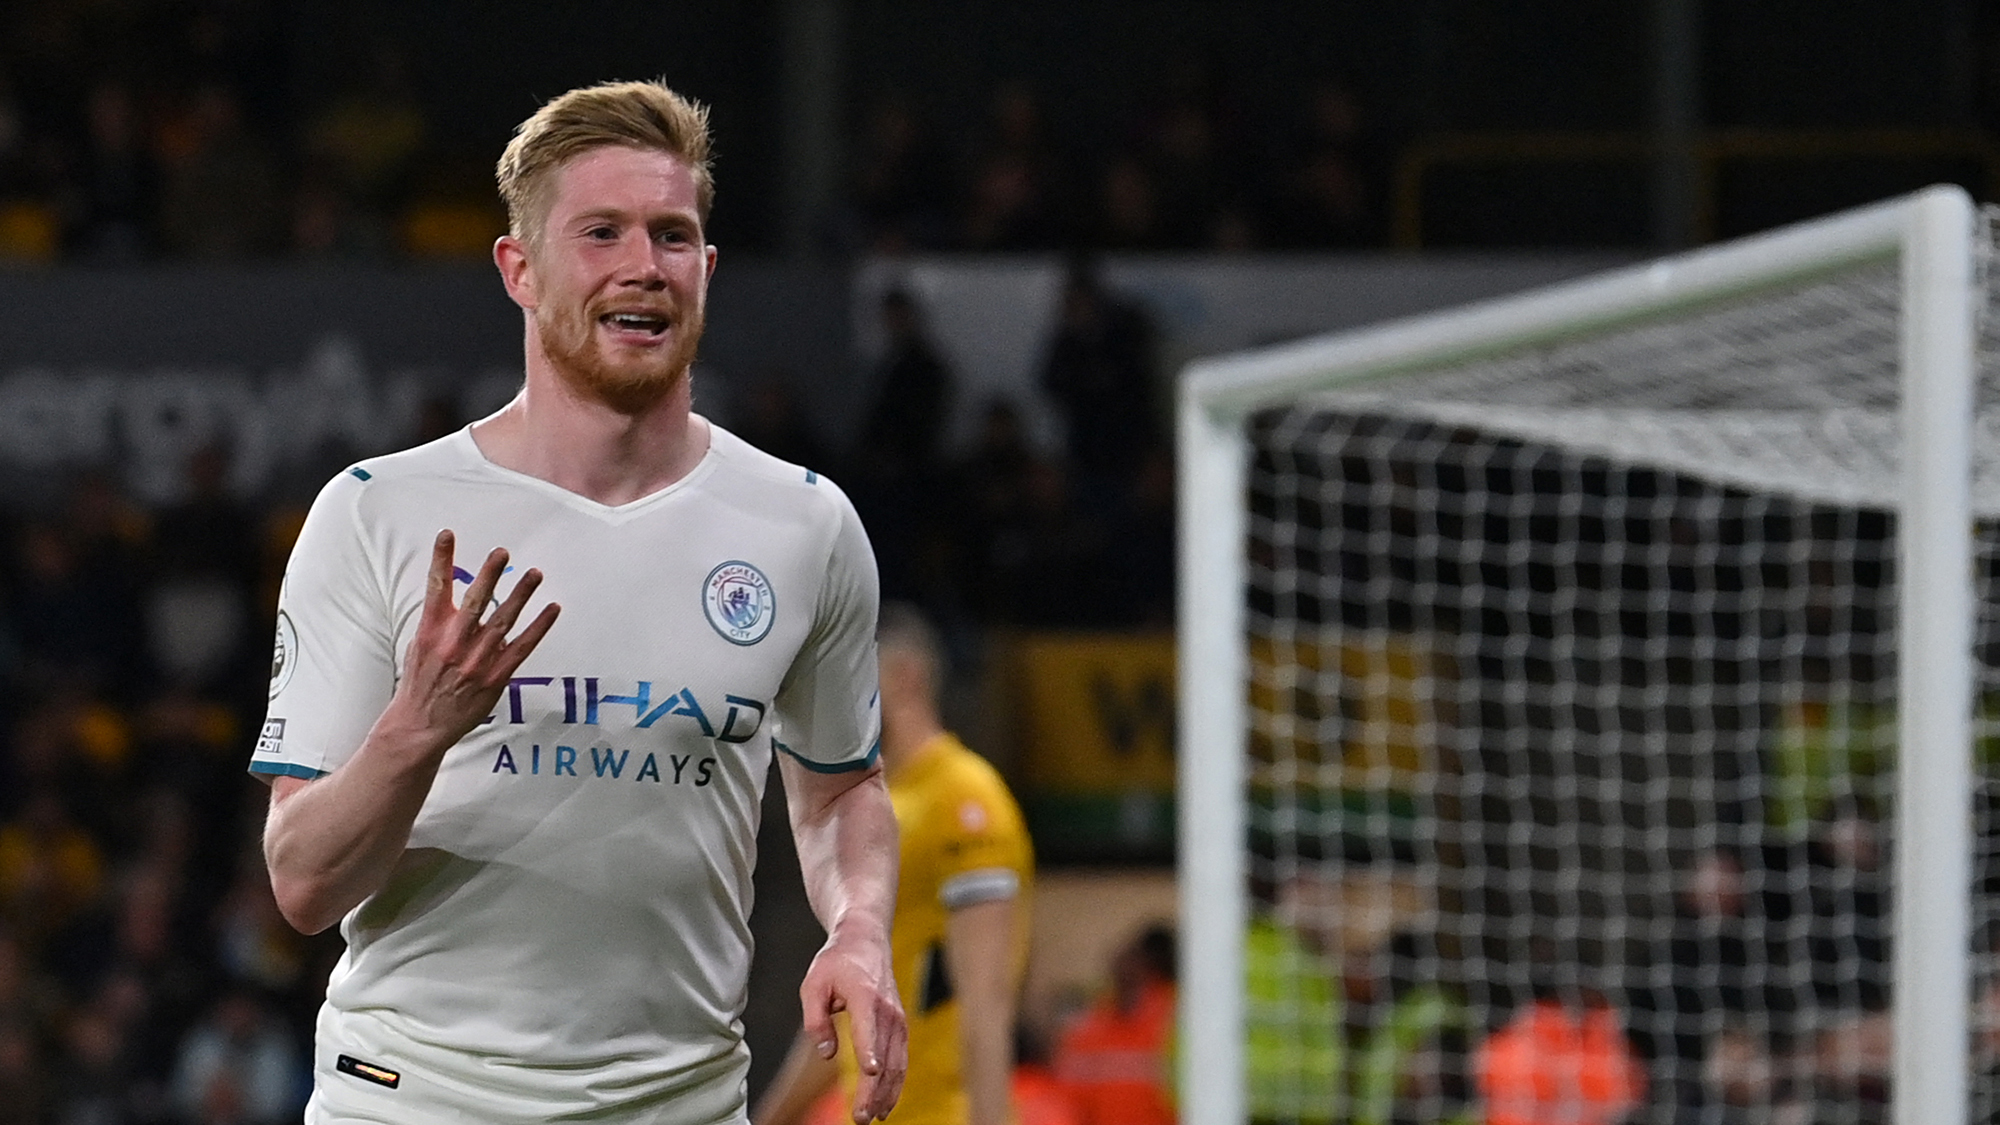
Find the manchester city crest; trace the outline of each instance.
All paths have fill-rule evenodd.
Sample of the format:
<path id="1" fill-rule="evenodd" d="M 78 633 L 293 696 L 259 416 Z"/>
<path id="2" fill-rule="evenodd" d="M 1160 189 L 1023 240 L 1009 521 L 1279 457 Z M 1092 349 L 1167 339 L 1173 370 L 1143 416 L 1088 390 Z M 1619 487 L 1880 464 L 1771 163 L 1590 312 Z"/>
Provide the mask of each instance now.
<path id="1" fill-rule="evenodd" d="M 711 571 L 704 584 L 703 607 L 709 623 L 725 639 L 740 645 L 750 645 L 762 640 L 770 631 L 774 617 L 774 597 L 768 578 L 756 567 L 743 561 L 729 561 L 720 564 Z"/>

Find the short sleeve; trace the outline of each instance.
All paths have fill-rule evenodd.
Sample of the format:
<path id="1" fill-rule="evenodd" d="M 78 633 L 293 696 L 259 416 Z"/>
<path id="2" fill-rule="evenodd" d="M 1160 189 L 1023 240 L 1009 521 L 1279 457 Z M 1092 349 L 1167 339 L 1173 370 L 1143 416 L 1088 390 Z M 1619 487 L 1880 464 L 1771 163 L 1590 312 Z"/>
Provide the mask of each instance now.
<path id="1" fill-rule="evenodd" d="M 997 776 L 978 776 L 930 813 L 945 822 L 941 826 L 950 843 L 941 850 L 943 861 L 939 886 L 940 903 L 949 910 L 957 910 L 982 902 L 1016 898 L 1031 872 L 1032 854 L 1020 809 Z"/>
<path id="2" fill-rule="evenodd" d="M 843 772 L 871 767 L 879 753 L 880 721 L 875 633 L 879 599 L 878 578 L 873 552 L 857 514 L 845 496 L 822 478 L 817 487 L 829 488 L 837 501 L 838 520 L 815 608 L 814 624 L 775 700 L 778 721 L 773 742 L 777 749 L 816 772 Z"/>
<path id="3" fill-rule="evenodd" d="M 366 482 L 358 474 L 338 476 L 321 491 L 307 517 L 287 565 L 279 601 L 268 710 L 248 767 L 252 773 L 313 778 L 333 771 L 351 756 L 388 703 L 396 685 L 392 625 L 379 579 L 369 558 L 358 506 Z"/>

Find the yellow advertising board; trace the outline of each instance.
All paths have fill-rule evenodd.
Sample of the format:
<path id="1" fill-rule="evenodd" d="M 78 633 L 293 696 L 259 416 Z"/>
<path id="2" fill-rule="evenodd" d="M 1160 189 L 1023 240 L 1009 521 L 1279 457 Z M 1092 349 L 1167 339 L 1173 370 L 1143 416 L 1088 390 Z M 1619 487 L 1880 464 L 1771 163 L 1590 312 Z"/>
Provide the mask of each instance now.
<path id="1" fill-rule="evenodd" d="M 1036 790 L 1072 793 L 1171 792 L 1175 782 L 1175 653 L 1173 636 L 1167 633 L 1051 634 L 1024 637 L 1016 644 L 1020 730 L 1025 783 Z"/>
<path id="2" fill-rule="evenodd" d="M 1424 776 L 1436 770 L 1438 683 L 1444 664 L 1422 640 L 1405 634 L 1349 631 L 1335 637 L 1304 635 L 1284 638 L 1256 637 L 1250 646 L 1253 781 L 1289 784 L 1305 783 L 1332 790 L 1417 790 L 1429 787 Z"/>
<path id="3" fill-rule="evenodd" d="M 1421 640 L 1402 634 L 1352 633 L 1336 638 L 1255 639 L 1251 646 L 1252 754 L 1260 767 L 1281 761 L 1321 771 L 1321 780 L 1339 788 L 1412 789 L 1435 768 L 1438 659 Z M 1127 792 L 1136 789 L 1172 790 L 1175 774 L 1176 664 L 1171 634 L 1033 634 L 1016 642 L 1019 717 L 1025 783 L 1037 789 L 1072 792 Z"/>

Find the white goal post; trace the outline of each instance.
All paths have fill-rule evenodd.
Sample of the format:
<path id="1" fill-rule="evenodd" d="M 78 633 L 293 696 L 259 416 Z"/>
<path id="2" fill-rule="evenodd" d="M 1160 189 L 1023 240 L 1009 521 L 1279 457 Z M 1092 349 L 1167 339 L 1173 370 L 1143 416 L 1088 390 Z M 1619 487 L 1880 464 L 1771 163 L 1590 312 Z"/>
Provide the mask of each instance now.
<path id="1" fill-rule="evenodd" d="M 1193 363 L 1179 382 L 1179 870 L 1181 946 L 1178 1085 L 1181 1120 L 1189 1125 L 1236 1125 L 1252 1116 L 1245 1089 L 1245 936 L 1251 917 L 1253 671 L 1252 524 L 1253 435 L 1259 414 L 1359 388 L 1358 410 L 1395 413 L 1403 380 L 1464 370 L 1662 324 L 1858 267 L 1889 269 L 1900 281 L 1894 343 L 1900 391 L 1887 405 L 1900 428 L 1900 473 L 1883 508 L 1894 514 L 1893 690 L 1896 739 L 1892 1012 L 1894 1120 L 1901 1125 L 1967 1121 L 1975 698 L 1974 494 L 1976 359 L 1987 234 L 1981 214 L 1961 189 L 1938 188 L 1750 238 L 1511 297 L 1380 326 Z M 1474 395 L 1421 409 L 1427 423 L 1479 430 L 1483 413 L 1507 414 L 1502 433 L 1562 445 L 1564 424 L 1540 427 L 1531 399 L 1488 410 Z M 1699 478 L 1701 454 L 1675 454 L 1679 437 L 1653 427 L 1670 469 Z M 1616 464 L 1637 441 L 1614 434 L 1586 444 L 1588 456 Z M 1755 471 L 1724 478 L 1728 488 L 1756 488 Z M 1290 584 L 1331 582 L 1327 572 L 1287 575 Z M 1637 463 L 1661 463 L 1642 450 Z"/>

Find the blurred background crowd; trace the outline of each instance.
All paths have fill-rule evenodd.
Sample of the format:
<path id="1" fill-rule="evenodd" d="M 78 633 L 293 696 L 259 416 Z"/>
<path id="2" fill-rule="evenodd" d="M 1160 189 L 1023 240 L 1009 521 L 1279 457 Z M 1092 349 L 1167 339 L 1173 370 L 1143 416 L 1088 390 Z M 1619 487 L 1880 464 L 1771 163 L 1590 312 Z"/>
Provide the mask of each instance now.
<path id="1" fill-rule="evenodd" d="M 1992 4 L 1938 0 L 1890 9 L 1844 0 L 1833 9 L 1797 2 L 1744 7 L 1663 0 L 1607 11 L 1558 0 L 1505 10 L 1439 0 L 1397 6 L 1270 1 L 922 8 L 891 0 L 790 0 L 621 12 L 596 35 L 595 18 L 523 3 L 272 0 L 17 0 L 0 11 L 0 257 L 47 261 L 484 258 L 497 223 L 489 169 L 509 130 L 542 98 L 588 77 L 663 75 L 713 104 L 721 145 L 718 235 L 730 248 L 838 255 L 919 250 L 1287 251 L 1425 246 L 1672 245 L 1755 230 L 1890 193 L 1914 178 L 1989 182 L 1997 165 L 1989 133 L 2000 106 Z"/>
<path id="2" fill-rule="evenodd" d="M 502 138 L 468 136 L 440 109 L 421 72 L 422 46 L 380 32 L 352 44 L 320 88 L 301 88 L 297 13 L 280 4 L 214 0 L 192 4 L 21 3 L 0 16 L 0 256 L 109 264 L 151 259 L 331 258 L 357 260 L 483 256 L 499 220 L 490 185 L 491 152 Z M 823 251 L 1118 249 L 1122 250 L 1350 249 L 1386 243 L 1387 148 L 1353 88 L 1337 74 L 1317 74 L 1270 106 L 1245 107 L 1220 76 L 1191 56 L 1161 74 L 1086 133 L 1028 77 L 984 88 L 969 116 L 946 120 L 919 92 L 872 90 L 861 99 L 845 142 L 846 189 L 812 219 L 814 244 Z M 742 141 L 725 132 L 723 211 L 731 246 L 768 244 L 775 232 L 729 197 L 745 193 Z"/>

